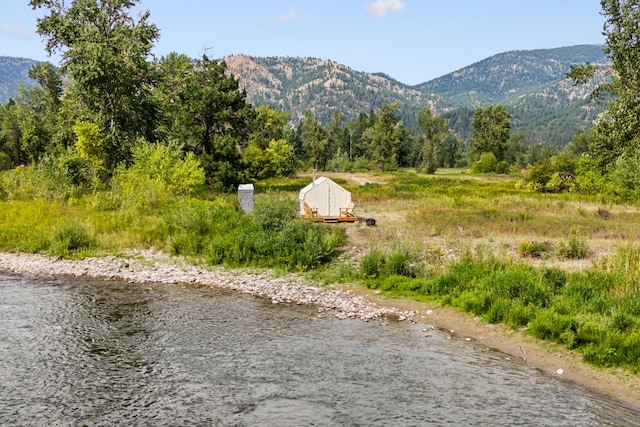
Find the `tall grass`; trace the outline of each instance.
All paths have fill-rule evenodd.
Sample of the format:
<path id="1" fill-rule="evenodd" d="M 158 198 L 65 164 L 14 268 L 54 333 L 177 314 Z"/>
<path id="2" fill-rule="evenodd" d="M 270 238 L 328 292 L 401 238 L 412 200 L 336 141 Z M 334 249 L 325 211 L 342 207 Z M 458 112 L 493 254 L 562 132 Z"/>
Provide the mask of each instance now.
<path id="1" fill-rule="evenodd" d="M 0 202 L 0 249 L 9 251 L 42 252 L 67 257 L 122 251 L 133 248 L 152 247 L 176 255 L 206 259 L 211 265 L 250 266 L 270 267 L 291 271 L 302 271 L 317 267 L 328 262 L 338 254 L 338 248 L 344 245 L 343 229 L 305 221 L 295 217 L 295 205 L 267 195 L 257 200 L 255 213 L 246 214 L 238 210 L 234 204 L 224 200 L 205 201 L 184 199 L 165 204 L 151 211 L 120 209 L 98 210 L 93 206 L 91 197 L 74 206 L 43 201 L 21 202 Z"/>
<path id="2" fill-rule="evenodd" d="M 640 248 L 622 248 L 610 258 L 601 260 L 599 268 L 578 272 L 569 272 L 556 268 L 536 267 L 519 262 L 514 262 L 495 255 L 482 248 L 467 251 L 458 259 L 449 263 L 444 269 L 430 269 L 417 276 L 413 272 L 406 274 L 386 268 L 390 255 L 377 250 L 364 257 L 361 263 L 361 277 L 369 288 L 380 289 L 392 295 L 424 300 L 436 300 L 473 314 L 490 323 L 504 323 L 514 328 L 526 327 L 530 334 L 541 339 L 550 340 L 582 352 L 586 361 L 603 366 L 623 366 L 637 373 L 640 369 L 640 275 Z"/>

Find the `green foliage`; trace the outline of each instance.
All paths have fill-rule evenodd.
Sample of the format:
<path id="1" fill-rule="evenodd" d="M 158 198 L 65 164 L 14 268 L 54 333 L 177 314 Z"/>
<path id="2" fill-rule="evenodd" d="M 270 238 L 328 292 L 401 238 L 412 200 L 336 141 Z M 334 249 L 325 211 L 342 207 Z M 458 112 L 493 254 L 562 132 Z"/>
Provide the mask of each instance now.
<path id="1" fill-rule="evenodd" d="M 226 73 L 227 66 L 224 61 L 211 60 L 204 54 L 186 76 L 177 95 L 181 108 L 174 123 L 171 136 L 185 142 L 185 147 L 190 151 L 202 156 L 202 165 L 205 170 L 209 183 L 216 183 L 225 189 L 234 186 L 240 182 L 242 169 L 238 147 L 243 145 L 250 132 L 255 113 L 253 106 L 246 101 L 246 93 L 240 89 L 238 80 L 232 75 Z"/>
<path id="2" fill-rule="evenodd" d="M 386 260 L 383 252 L 378 250 L 373 250 L 368 254 L 364 256 L 360 262 L 360 273 L 363 278 L 368 279 L 374 279 L 378 278 L 383 274 Z"/>
<path id="3" fill-rule="evenodd" d="M 471 172 L 475 174 L 494 173 L 503 174 L 507 174 L 509 171 L 509 164 L 504 160 L 498 162 L 494 154 L 490 152 L 480 154 L 479 159 L 472 163 L 471 168 Z"/>
<path id="4" fill-rule="evenodd" d="M 493 153 L 498 162 L 503 160 L 506 144 L 509 138 L 511 127 L 511 116 L 507 111 L 505 105 L 497 105 L 484 108 L 477 108 L 475 111 L 472 126 L 472 134 L 470 139 L 470 143 L 473 148 L 476 157 L 483 153 Z"/>
<path id="5" fill-rule="evenodd" d="M 73 129 L 77 139 L 75 145 L 79 156 L 89 161 L 94 167 L 98 167 L 102 166 L 105 159 L 104 146 L 103 141 L 100 135 L 100 129 L 96 124 L 89 122 L 83 121 L 75 124 Z"/>
<path id="6" fill-rule="evenodd" d="M 45 155 L 37 165 L 16 168 L 0 175 L 0 186 L 9 200 L 24 200 L 42 198 L 48 200 L 65 201 L 78 196 L 87 190 L 98 188 L 99 182 L 97 178 L 97 171 L 91 169 L 90 165 L 73 150 L 69 149 L 57 155 Z"/>
<path id="7" fill-rule="evenodd" d="M 11 165 L 11 160 L 9 156 L 9 155 L 4 152 L 0 151 L 0 172 L 5 171 L 10 169 Z"/>
<path id="8" fill-rule="evenodd" d="M 526 326 L 529 333 L 538 338 L 553 341 L 584 353 L 585 360 L 602 366 L 622 366 L 638 369 L 640 322 L 636 321 L 640 313 L 640 295 L 635 284 L 640 276 L 640 251 L 633 248 L 620 249 L 617 255 L 602 263 L 599 270 L 583 272 L 568 272 L 554 268 L 538 268 L 501 259 L 479 248 L 474 251 L 468 251 L 442 269 L 426 271 L 418 276 L 404 276 L 397 271 L 392 272 L 386 269 L 388 257 L 383 251 L 373 251 L 360 261 L 361 276 L 370 288 L 379 289 L 394 295 L 409 297 L 419 300 L 436 299 L 478 316 L 488 323 L 505 323 L 514 328 Z"/>
<path id="9" fill-rule="evenodd" d="M 177 144 L 164 145 L 160 144 L 152 145 L 141 141 L 133 151 L 133 164 L 128 168 L 121 166 L 115 171 L 111 184 L 111 190 L 107 195 L 107 206 L 128 208 L 142 211 L 160 206 L 177 197 L 189 196 L 199 189 L 204 183 L 205 177 L 199 162 L 191 152 L 185 155 Z"/>
<path id="10" fill-rule="evenodd" d="M 44 16 L 38 20 L 38 33 L 45 38 L 47 52 L 51 54 L 60 51 L 62 55 L 62 71 L 70 76 L 73 83 L 68 87 L 64 102 L 77 108 L 74 114 L 81 116 L 89 115 L 100 129 L 101 138 L 104 142 L 102 149 L 106 157 L 107 168 L 112 169 L 121 162 L 129 159 L 129 144 L 137 137 L 147 134 L 147 126 L 154 120 L 149 101 L 149 89 L 152 85 L 153 75 L 146 59 L 159 35 L 159 30 L 147 21 L 149 13 L 141 13 L 137 22 L 127 13 L 138 1 L 97 2 L 84 0 L 73 1 L 68 7 L 64 2 L 52 2 L 41 0 L 32 0 L 28 3 L 35 9 L 44 9 Z"/>
<path id="11" fill-rule="evenodd" d="M 65 222 L 54 227 L 52 233 L 49 251 L 53 254 L 66 258 L 77 252 L 85 250 L 90 250 L 95 244 L 94 239 L 88 229 L 78 222 Z"/>
<path id="12" fill-rule="evenodd" d="M 441 116 L 433 116 L 429 107 L 425 107 L 418 115 L 417 120 L 423 134 L 425 141 L 422 151 L 422 169 L 429 174 L 433 174 L 444 161 L 445 153 L 445 138 L 449 131 L 449 124 L 445 118 Z M 447 155 L 451 158 L 451 152 Z"/>
<path id="13" fill-rule="evenodd" d="M 407 133 L 397 112 L 398 104 L 392 105 L 383 105 L 377 113 L 375 123 L 365 135 L 369 142 L 368 155 L 372 162 L 376 163 L 376 169 L 383 171 L 393 171 L 398 169 L 399 163 L 398 154 L 403 140 L 407 137 Z"/>
<path id="14" fill-rule="evenodd" d="M 560 241 L 558 245 L 557 250 L 558 255 L 564 258 L 573 259 L 581 259 L 586 258 L 589 250 L 589 246 L 585 239 L 580 236 L 579 232 L 575 229 L 573 229 L 567 242 Z"/>
<path id="15" fill-rule="evenodd" d="M 533 258 L 543 258 L 549 256 L 552 250 L 552 246 L 550 242 L 544 241 L 530 241 L 526 242 L 521 242 L 518 247 L 518 252 L 522 257 Z"/>
<path id="16" fill-rule="evenodd" d="M 247 171 L 252 178 L 259 179 L 265 179 L 273 177 L 283 177 L 292 175 L 294 171 L 295 163 L 293 148 L 283 139 L 270 141 L 265 149 L 261 149 L 257 143 L 250 143 L 248 147 L 243 151 L 243 164 L 247 166 Z"/>
<path id="17" fill-rule="evenodd" d="M 297 204 L 295 200 L 272 197 L 267 198 L 261 198 L 256 200 L 252 215 L 257 225 L 264 231 L 272 231 L 276 232 L 282 229 L 296 217 L 297 209 Z"/>
<path id="18" fill-rule="evenodd" d="M 542 192 L 560 192 L 570 190 L 575 188 L 576 172 L 578 167 L 578 163 L 575 159 L 564 153 L 558 155 L 537 163 L 529 169 L 524 179 L 525 187 Z"/>
<path id="19" fill-rule="evenodd" d="M 360 274 L 363 279 L 374 279 L 392 276 L 400 276 L 412 278 L 416 277 L 421 269 L 421 265 L 420 255 L 410 248 L 405 246 L 396 244 L 388 252 L 384 252 L 374 249 L 360 261 Z"/>

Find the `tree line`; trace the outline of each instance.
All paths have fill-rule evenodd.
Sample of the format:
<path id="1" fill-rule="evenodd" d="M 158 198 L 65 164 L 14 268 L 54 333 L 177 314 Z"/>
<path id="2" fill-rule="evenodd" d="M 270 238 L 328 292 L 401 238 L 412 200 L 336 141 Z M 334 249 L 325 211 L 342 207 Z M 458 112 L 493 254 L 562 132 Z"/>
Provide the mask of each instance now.
<path id="1" fill-rule="evenodd" d="M 335 112 L 328 123 L 321 123 L 308 109 L 298 123 L 291 122 L 289 113 L 266 106 L 250 105 L 236 78 L 228 72 L 225 62 L 208 58 L 206 54 L 195 60 L 177 52 L 151 61 L 151 50 L 160 35 L 157 27 L 149 22 L 148 10 L 135 19 L 129 13 L 139 0 L 74 0 L 70 5 L 42 0 L 30 0 L 31 8 L 45 11 L 36 28 L 45 39 L 47 53 L 61 53 L 60 68 L 44 62 L 33 66 L 28 75 L 39 84 L 21 89 L 18 95 L 0 108 L 0 170 L 12 169 L 20 165 L 47 165 L 76 186 L 93 187 L 109 182 L 117 170 L 131 167 L 138 155 L 150 147 L 170 152 L 202 170 L 205 182 L 221 189 L 232 188 L 240 182 L 294 174 L 295 170 L 313 168 L 324 170 L 392 170 L 410 168 L 433 174 L 440 167 L 471 167 L 471 171 L 507 173 L 527 168 L 531 171 L 524 177 L 525 186 L 544 191 L 564 190 L 629 192 L 635 184 L 640 154 L 636 149 L 640 124 L 636 95 L 639 90 L 635 70 L 639 54 L 628 47 L 638 39 L 634 1 L 602 0 L 607 42 L 606 53 L 612 57 L 611 79 L 597 91 L 613 94 L 607 112 L 599 117 L 591 131 L 578 133 L 562 153 L 552 144 L 529 143 L 523 133 L 512 131 L 512 118 L 503 105 L 479 107 L 474 110 L 438 115 L 427 105 L 416 115 L 417 133 L 403 124 L 400 104 L 383 104 L 377 111 L 362 112 L 353 120 L 347 121 L 342 113 Z M 594 76 L 595 66 L 574 67 L 569 75 L 579 82 Z M 607 183 L 614 180 L 616 191 Z"/>

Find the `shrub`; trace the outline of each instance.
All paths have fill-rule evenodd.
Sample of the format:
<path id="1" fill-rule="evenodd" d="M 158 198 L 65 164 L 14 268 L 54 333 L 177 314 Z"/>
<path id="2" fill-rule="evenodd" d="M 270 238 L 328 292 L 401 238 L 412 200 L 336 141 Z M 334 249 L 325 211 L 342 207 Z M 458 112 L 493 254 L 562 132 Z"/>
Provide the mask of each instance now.
<path id="1" fill-rule="evenodd" d="M 413 277 L 413 273 L 410 264 L 409 259 L 406 253 L 401 251 L 398 251 L 393 253 L 386 257 L 385 268 L 385 273 L 389 275 L 395 275 L 409 277 Z"/>
<path id="2" fill-rule="evenodd" d="M 533 318 L 534 309 L 530 306 L 524 306 L 518 303 L 514 303 L 511 307 L 507 315 L 506 322 L 510 327 L 515 328 L 527 325 L 529 321 Z"/>
<path id="3" fill-rule="evenodd" d="M 532 241 L 528 242 L 521 242 L 518 248 L 518 252 L 522 257 L 533 258 L 540 258 L 547 257 L 550 253 L 552 249 L 551 243 L 546 241 L 538 242 L 540 241 Z"/>
<path id="4" fill-rule="evenodd" d="M 255 221 L 259 227 L 266 231 L 272 231 L 276 232 L 282 229 L 296 217 L 297 207 L 296 200 L 284 199 L 271 196 L 266 196 L 255 200 L 254 208 L 252 215 Z"/>
<path id="5" fill-rule="evenodd" d="M 492 300 L 487 311 L 483 314 L 482 318 L 489 323 L 499 323 L 505 321 L 508 317 L 510 309 L 510 303 L 502 298 Z"/>
<path id="6" fill-rule="evenodd" d="M 576 230 L 572 230 L 569 238 L 568 242 L 561 241 L 558 245 L 557 252 L 560 257 L 571 259 L 583 259 L 587 256 L 589 249 L 588 243 L 580 236 Z"/>
<path id="7" fill-rule="evenodd" d="M 4 171 L 9 170 L 11 166 L 11 162 L 10 158 L 4 151 L 0 151 L 0 172 Z"/>
<path id="8" fill-rule="evenodd" d="M 533 320 L 529 322 L 529 330 L 531 334 L 540 339 L 550 339 L 555 341 L 559 341 L 562 334 L 570 330 L 575 330 L 576 326 L 576 322 L 573 316 L 569 315 L 563 315 L 556 312 L 552 309 L 543 309 L 535 316 Z"/>
<path id="9" fill-rule="evenodd" d="M 497 159 L 495 155 L 491 152 L 485 152 L 480 155 L 479 160 L 473 163 L 471 169 L 472 173 L 489 173 L 498 171 L 499 164 Z"/>
<path id="10" fill-rule="evenodd" d="M 386 260 L 383 252 L 378 250 L 373 250 L 368 254 L 364 256 L 360 263 L 360 273 L 363 278 L 368 279 L 374 279 L 380 277 L 384 271 Z"/>
<path id="11" fill-rule="evenodd" d="M 141 139 L 133 151 L 133 164 L 128 169 L 123 166 L 116 169 L 112 180 L 109 200 L 112 207 L 119 207 L 141 211 L 159 207 L 176 198 L 193 194 L 205 181 L 204 171 L 199 162 L 191 153 L 184 155 L 179 145 L 171 143 L 168 145 L 150 144 Z"/>
<path id="12" fill-rule="evenodd" d="M 71 222 L 65 222 L 53 228 L 50 246 L 50 250 L 53 254 L 64 257 L 68 257 L 74 253 L 84 250 L 87 250 L 94 246 L 94 240 L 85 226 L 73 221 Z"/>

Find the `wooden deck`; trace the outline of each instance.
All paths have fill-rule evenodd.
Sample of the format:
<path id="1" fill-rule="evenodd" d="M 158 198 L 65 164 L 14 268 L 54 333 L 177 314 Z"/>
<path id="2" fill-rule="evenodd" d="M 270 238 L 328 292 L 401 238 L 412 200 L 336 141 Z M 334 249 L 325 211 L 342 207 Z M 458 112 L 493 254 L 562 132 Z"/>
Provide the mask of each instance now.
<path id="1" fill-rule="evenodd" d="M 314 217 L 305 217 L 306 219 L 317 222 L 332 223 L 340 223 L 344 222 L 351 223 L 359 221 L 359 217 L 353 216 L 327 217 L 316 216 Z"/>

